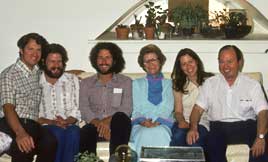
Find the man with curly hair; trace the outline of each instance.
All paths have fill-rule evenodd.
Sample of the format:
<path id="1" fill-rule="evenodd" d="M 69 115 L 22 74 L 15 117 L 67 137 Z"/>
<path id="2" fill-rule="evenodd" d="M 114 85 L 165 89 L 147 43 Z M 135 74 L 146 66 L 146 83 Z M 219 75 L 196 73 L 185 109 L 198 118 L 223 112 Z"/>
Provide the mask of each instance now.
<path id="1" fill-rule="evenodd" d="M 80 147 L 81 152 L 86 151 L 96 153 L 96 144 L 99 139 L 110 141 L 110 156 L 115 152 L 116 147 L 122 144 L 128 144 L 131 128 L 131 121 L 129 117 L 132 109 L 132 82 L 130 78 L 119 73 L 124 69 L 125 63 L 124 59 L 122 55 L 122 51 L 116 44 L 108 42 L 97 43 L 92 49 L 89 57 L 92 65 L 98 73 L 81 81 L 80 88 L 80 102 L 79 106 L 83 120 L 85 120 L 87 124 L 81 129 L 80 136 Z"/>

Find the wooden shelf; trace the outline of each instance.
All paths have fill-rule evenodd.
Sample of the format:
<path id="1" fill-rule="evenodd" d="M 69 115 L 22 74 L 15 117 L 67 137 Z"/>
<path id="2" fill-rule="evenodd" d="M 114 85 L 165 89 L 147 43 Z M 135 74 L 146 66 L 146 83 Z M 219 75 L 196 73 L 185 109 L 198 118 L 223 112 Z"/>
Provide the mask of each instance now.
<path id="1" fill-rule="evenodd" d="M 165 39 L 162 40 L 235 40 L 233 39 L 226 39 L 225 36 L 211 37 L 205 37 L 200 34 L 194 34 L 190 37 L 180 36 L 174 36 L 168 37 Z M 242 38 L 236 40 L 268 40 L 268 34 L 250 34 Z M 116 37 L 116 33 L 114 32 L 105 32 L 105 33 L 98 37 L 97 40 L 119 40 Z M 135 40 L 131 38 L 131 34 L 130 33 L 130 38 L 127 40 Z M 159 39 L 154 39 L 157 40 Z"/>

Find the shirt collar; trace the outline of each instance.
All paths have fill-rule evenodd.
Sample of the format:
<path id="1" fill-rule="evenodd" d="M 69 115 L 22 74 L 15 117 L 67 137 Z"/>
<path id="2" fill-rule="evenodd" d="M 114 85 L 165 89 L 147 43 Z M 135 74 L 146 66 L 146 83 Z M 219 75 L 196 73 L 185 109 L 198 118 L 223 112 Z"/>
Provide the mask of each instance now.
<path id="1" fill-rule="evenodd" d="M 28 78 L 31 74 L 32 75 L 36 74 L 39 70 L 38 66 L 36 65 L 34 66 L 32 70 L 30 70 L 24 62 L 23 63 L 19 57 L 16 62 L 16 66 L 21 70 L 24 72 L 22 73 L 25 73 Z"/>
<path id="2" fill-rule="evenodd" d="M 112 87 L 112 83 L 119 81 L 118 80 L 118 75 L 114 73 L 112 76 L 112 77 L 111 81 L 110 81 L 106 83 L 105 86 L 110 87 Z M 98 78 L 98 74 L 94 74 L 96 75 L 93 75 L 93 78 L 96 86 L 101 86 L 99 87 L 104 86 L 104 84 L 101 83 Z"/>
<path id="3" fill-rule="evenodd" d="M 240 80 L 241 76 L 241 72 L 238 72 L 238 74 L 232 86 L 231 87 L 233 87 L 237 86 Z M 229 87 L 230 87 L 229 84 L 228 83 L 222 74 L 221 73 L 219 74 L 222 81 Z"/>
<path id="4" fill-rule="evenodd" d="M 68 80 L 64 72 L 63 75 L 58 79 L 54 85 L 64 83 L 62 82 L 67 82 Z M 43 71 L 40 78 L 40 83 L 43 84 L 47 84 L 51 85 L 51 83 L 47 82 L 46 77 L 45 79 L 45 74 Z"/>

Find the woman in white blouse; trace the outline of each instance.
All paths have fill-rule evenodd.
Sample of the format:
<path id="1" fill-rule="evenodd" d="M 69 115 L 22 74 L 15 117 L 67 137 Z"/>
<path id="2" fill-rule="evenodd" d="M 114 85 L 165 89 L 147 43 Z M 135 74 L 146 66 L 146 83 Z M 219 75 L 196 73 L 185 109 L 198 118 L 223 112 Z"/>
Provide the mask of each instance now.
<path id="1" fill-rule="evenodd" d="M 175 115 L 176 121 L 172 128 L 172 136 L 170 144 L 172 146 L 189 146 L 186 141 L 186 136 L 189 129 L 189 120 L 192 109 L 194 105 L 199 92 L 199 88 L 205 80 L 207 78 L 213 75 L 212 73 L 208 73 L 204 71 L 204 67 L 202 62 L 198 55 L 191 49 L 186 48 L 181 50 L 180 50 L 175 61 L 174 67 L 171 76 L 173 84 L 173 89 L 175 108 Z M 209 126 L 208 120 L 206 118 L 206 114 L 204 113 L 201 119 L 200 124 L 198 128 L 200 136 L 198 141 L 190 146 L 201 146 L 205 149 L 206 136 L 208 132 Z"/>

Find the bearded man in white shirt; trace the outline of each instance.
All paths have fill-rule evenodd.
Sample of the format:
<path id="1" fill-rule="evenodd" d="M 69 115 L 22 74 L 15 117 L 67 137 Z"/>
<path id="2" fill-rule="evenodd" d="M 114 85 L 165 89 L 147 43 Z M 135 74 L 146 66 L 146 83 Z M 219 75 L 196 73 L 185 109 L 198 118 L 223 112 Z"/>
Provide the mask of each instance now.
<path id="1" fill-rule="evenodd" d="M 210 131 L 207 139 L 208 157 L 210 162 L 227 162 L 225 154 L 226 154 L 226 149 L 228 144 L 247 144 L 250 148 L 249 162 L 268 162 L 268 154 L 265 148 L 265 142 L 267 130 L 267 114 L 268 106 L 260 84 L 256 81 L 240 73 L 239 70 L 243 61 L 242 51 L 233 45 L 226 45 L 220 49 L 218 56 L 220 74 L 207 79 L 202 86 L 194 108 L 191 114 L 190 121 L 190 130 L 187 135 L 187 140 L 188 144 L 195 143 L 199 137 L 197 129 L 197 125 L 203 112 L 208 111 L 208 118 L 210 122 Z"/>
<path id="2" fill-rule="evenodd" d="M 39 115 L 39 123 L 49 130 L 55 135 L 57 139 L 58 145 L 57 153 L 55 162 L 74 162 L 74 157 L 79 151 L 79 145 L 80 129 L 75 123 L 81 119 L 81 115 L 78 109 L 79 99 L 79 80 L 75 75 L 66 73 L 64 71 L 68 60 L 67 53 L 63 46 L 56 44 L 49 44 L 48 49 L 43 56 L 43 72 L 40 78 L 40 83 L 43 91 L 41 101 Z"/>

